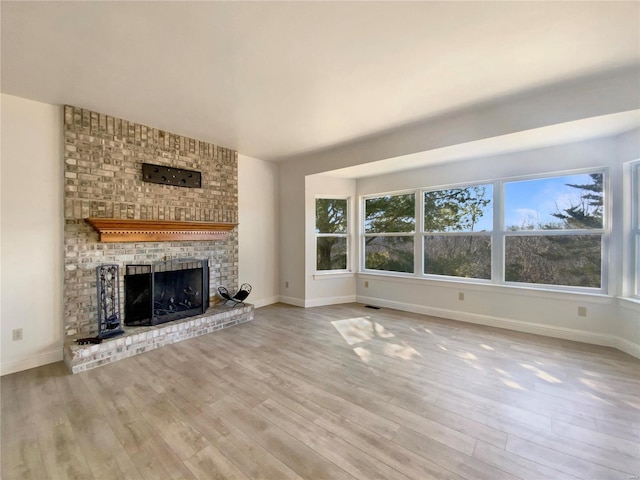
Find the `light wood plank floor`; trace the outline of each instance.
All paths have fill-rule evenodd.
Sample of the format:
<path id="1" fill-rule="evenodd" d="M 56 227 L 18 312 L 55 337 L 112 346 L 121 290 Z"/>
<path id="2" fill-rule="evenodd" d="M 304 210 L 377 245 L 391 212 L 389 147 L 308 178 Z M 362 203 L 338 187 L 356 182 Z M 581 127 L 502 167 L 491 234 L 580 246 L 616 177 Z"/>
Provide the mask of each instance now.
<path id="1" fill-rule="evenodd" d="M 72 377 L 61 363 L 2 377 L 2 479 L 352 479 L 594 479 L 637 479 L 640 474 L 640 361 L 615 350 L 382 309 L 374 310 L 354 304 L 306 309 L 275 304 L 258 310 L 253 322 L 163 348 Z"/>

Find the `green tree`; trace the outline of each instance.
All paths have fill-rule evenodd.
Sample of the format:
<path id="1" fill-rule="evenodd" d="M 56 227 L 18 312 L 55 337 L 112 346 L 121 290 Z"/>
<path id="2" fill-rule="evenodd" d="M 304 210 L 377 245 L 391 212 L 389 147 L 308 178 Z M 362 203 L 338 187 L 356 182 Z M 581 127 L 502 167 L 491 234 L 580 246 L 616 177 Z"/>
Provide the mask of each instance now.
<path id="1" fill-rule="evenodd" d="M 559 263 L 558 274 L 562 282 L 573 282 L 567 284 L 597 288 L 601 286 L 601 242 L 599 236 L 582 235 L 584 236 L 560 237 L 550 237 L 551 247 L 545 257 Z M 562 221 L 564 229 L 599 229 L 603 227 L 603 215 L 604 197 L 603 183 L 604 177 L 602 173 L 589 174 L 592 183 L 566 185 L 582 192 L 576 203 L 552 215 Z"/>
<path id="2" fill-rule="evenodd" d="M 424 197 L 425 231 L 436 232 L 473 231 L 481 218 L 489 212 L 487 208 L 491 203 L 491 193 L 485 185 L 474 186 L 425 192 Z"/>
<path id="3" fill-rule="evenodd" d="M 506 244 L 506 253 L 505 278 L 509 281 L 556 285 L 566 285 L 599 288 L 601 284 L 601 237 L 597 235 L 546 235 L 536 236 L 508 237 Z M 560 221 L 537 225 L 532 224 L 513 229 L 526 230 L 581 230 L 600 229 L 603 225 L 603 173 L 589 174 L 591 182 L 582 184 L 565 184 L 582 192 L 579 197 L 572 205 L 551 214 Z"/>
<path id="4" fill-rule="evenodd" d="M 316 233 L 329 234 L 343 234 L 347 233 L 347 199 L 332 199 L 320 198 L 316 200 Z M 317 270 L 346 269 L 346 238 L 339 236 L 323 236 L 317 238 Z"/>
<path id="5" fill-rule="evenodd" d="M 563 210 L 551 214 L 562 221 L 565 229 L 600 229 L 603 225 L 603 173 L 589 174 L 592 183 L 577 185 L 579 184 L 565 184 L 568 186 L 583 191 L 577 203 Z"/>
<path id="6" fill-rule="evenodd" d="M 492 188 L 486 185 L 473 186 L 424 192 L 424 227 L 426 232 L 475 232 L 480 220 L 486 215 L 491 216 Z M 424 266 L 424 273 L 473 278 L 491 278 L 491 244 L 488 238 L 466 235 L 435 235 L 425 237 Z"/>
<path id="7" fill-rule="evenodd" d="M 424 250 L 424 273 L 431 274 L 461 277 L 491 279 L 491 240 L 489 236 L 449 235 L 434 235 L 425 237 Z"/>
<path id="8" fill-rule="evenodd" d="M 365 200 L 365 233 L 407 233 L 415 231 L 415 194 L 410 194 L 382 196 Z M 366 268 L 378 270 L 406 272 L 413 272 L 413 236 L 375 236 L 367 235 L 365 239 L 365 264 Z"/>
<path id="9" fill-rule="evenodd" d="M 365 201 L 365 233 L 394 233 L 413 232 L 415 228 L 415 194 L 408 194 L 406 195 L 398 195 L 370 198 Z"/>

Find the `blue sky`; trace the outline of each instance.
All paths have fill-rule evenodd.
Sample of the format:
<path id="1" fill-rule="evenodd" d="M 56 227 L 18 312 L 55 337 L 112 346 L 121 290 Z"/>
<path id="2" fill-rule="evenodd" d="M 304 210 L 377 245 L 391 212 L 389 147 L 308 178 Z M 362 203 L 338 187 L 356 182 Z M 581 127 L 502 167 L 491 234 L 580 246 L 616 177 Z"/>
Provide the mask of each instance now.
<path id="1" fill-rule="evenodd" d="M 537 226 L 559 221 L 551 214 L 576 205 L 583 191 L 566 185 L 571 184 L 581 185 L 594 183 L 589 174 L 578 174 L 558 177 L 544 178 L 511 182 L 504 182 L 505 192 L 505 227 L 533 224 Z M 485 214 L 474 227 L 474 231 L 489 231 L 493 229 L 492 204 L 486 207 Z M 487 193 L 491 195 L 491 186 L 487 185 Z"/>
<path id="2" fill-rule="evenodd" d="M 552 214 L 576 204 L 584 191 L 565 185 L 568 183 L 581 185 L 594 183 L 588 174 L 580 174 L 560 177 L 545 178 L 533 180 L 505 183 L 505 226 L 519 226 L 530 223 L 537 225 L 559 221 Z"/>
<path id="3" fill-rule="evenodd" d="M 589 185 L 594 183 L 589 174 L 575 174 L 565 176 L 508 182 L 504 182 L 504 190 L 505 228 L 533 225 L 536 229 L 543 225 L 560 222 L 560 220 L 552 216 L 553 213 L 562 212 L 568 208 L 579 204 L 580 198 L 585 192 L 580 189 L 568 186 L 567 184 L 582 185 Z M 473 231 L 492 231 L 493 225 L 492 202 L 484 208 L 484 214 L 474 226 Z M 486 198 L 492 198 L 493 184 L 486 184 Z M 365 220 L 365 224 L 370 223 Z"/>

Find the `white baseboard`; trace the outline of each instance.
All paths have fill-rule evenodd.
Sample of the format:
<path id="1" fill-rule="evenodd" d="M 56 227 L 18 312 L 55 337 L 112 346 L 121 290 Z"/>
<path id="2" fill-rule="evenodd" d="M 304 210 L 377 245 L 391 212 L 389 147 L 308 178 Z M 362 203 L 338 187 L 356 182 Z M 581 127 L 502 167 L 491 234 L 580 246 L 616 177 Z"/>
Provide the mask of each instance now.
<path id="1" fill-rule="evenodd" d="M 304 306 L 307 308 L 312 307 L 331 305 L 348 303 L 352 303 L 356 302 L 356 295 L 348 295 L 350 296 L 332 297 L 321 298 L 317 299 L 305 300 Z"/>
<path id="2" fill-rule="evenodd" d="M 505 318 L 419 305 L 362 296 L 357 296 L 357 302 L 404 311 L 471 323 L 501 328 L 551 337 L 616 348 L 635 357 L 640 359 L 640 346 L 621 338 L 611 335 L 594 333 L 587 331 L 539 324 L 514 320 Z"/>
<path id="3" fill-rule="evenodd" d="M 261 299 L 258 300 L 254 302 L 249 302 L 253 304 L 256 309 L 259 308 L 273 304 L 277 303 L 281 300 L 279 300 L 279 296 L 272 296 L 274 297 L 269 297 Z"/>
<path id="4" fill-rule="evenodd" d="M 61 344 L 57 350 L 44 353 L 31 357 L 9 362 L 2 363 L 0 367 L 0 375 L 2 376 L 33 368 L 64 360 L 63 359 L 63 348 Z"/>
<path id="5" fill-rule="evenodd" d="M 278 300 L 282 303 L 288 304 L 305 308 L 338 304 L 351 303 L 356 302 L 356 295 L 348 295 L 350 296 L 328 297 L 323 298 L 306 300 L 294 297 L 280 296 Z"/>
<path id="6" fill-rule="evenodd" d="M 614 337 L 616 343 L 612 346 L 630 355 L 640 359 L 640 345 L 634 343 L 622 338 Z"/>
<path id="7" fill-rule="evenodd" d="M 279 296 L 279 302 L 283 303 L 300 307 L 305 307 L 305 300 L 294 297 L 283 296 Z"/>

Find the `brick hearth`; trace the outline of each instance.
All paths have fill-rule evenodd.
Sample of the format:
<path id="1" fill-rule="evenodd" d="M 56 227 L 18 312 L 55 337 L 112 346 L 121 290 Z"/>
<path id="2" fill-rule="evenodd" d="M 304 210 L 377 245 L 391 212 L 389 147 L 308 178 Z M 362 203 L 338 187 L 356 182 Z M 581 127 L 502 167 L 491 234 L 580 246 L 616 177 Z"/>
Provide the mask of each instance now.
<path id="1" fill-rule="evenodd" d="M 64 349 L 64 361 L 72 373 L 78 373 L 146 352 L 158 348 L 219 330 L 254 319 L 254 305 L 238 306 L 234 308 L 222 305 L 217 305 L 201 315 L 156 326 L 148 327 L 127 327 L 124 335 L 106 340 L 99 344 L 77 345 L 74 340 L 82 335 L 71 336 L 66 339 Z"/>

